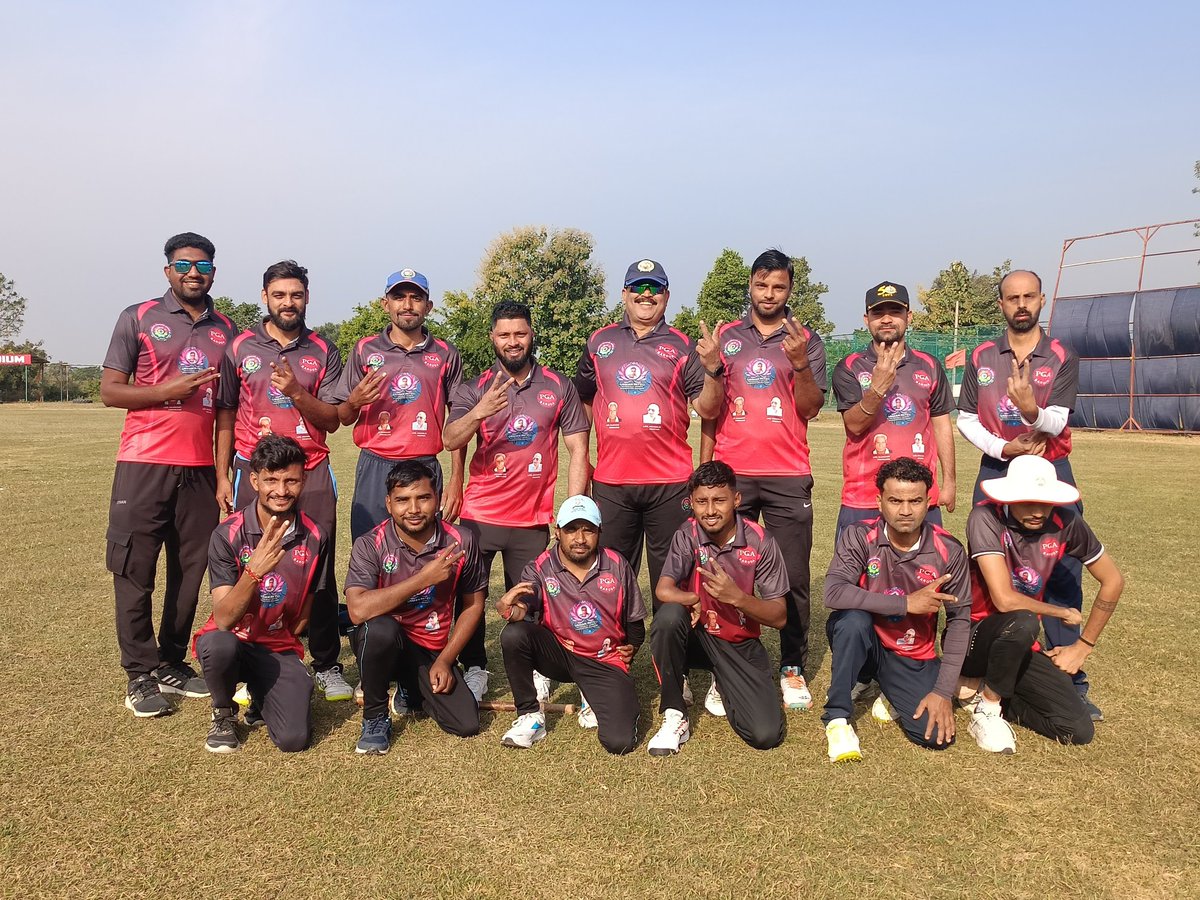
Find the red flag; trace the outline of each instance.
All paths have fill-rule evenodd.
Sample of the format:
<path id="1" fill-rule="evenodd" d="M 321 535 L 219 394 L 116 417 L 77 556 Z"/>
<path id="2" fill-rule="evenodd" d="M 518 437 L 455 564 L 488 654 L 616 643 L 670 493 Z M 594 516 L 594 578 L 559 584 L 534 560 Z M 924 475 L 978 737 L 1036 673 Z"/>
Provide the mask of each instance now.
<path id="1" fill-rule="evenodd" d="M 947 369 L 952 369 L 965 366 L 966 358 L 966 350 L 963 348 L 951 353 L 945 357 L 945 365 Z"/>

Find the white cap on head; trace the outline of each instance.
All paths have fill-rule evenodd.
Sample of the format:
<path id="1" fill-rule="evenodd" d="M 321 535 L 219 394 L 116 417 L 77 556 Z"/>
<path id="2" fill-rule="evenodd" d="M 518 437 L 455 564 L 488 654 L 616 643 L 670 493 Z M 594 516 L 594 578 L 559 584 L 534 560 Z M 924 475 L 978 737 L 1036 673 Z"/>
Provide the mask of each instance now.
<path id="1" fill-rule="evenodd" d="M 592 499 L 584 495 L 576 495 L 566 499 L 560 507 L 556 519 L 557 526 L 561 528 L 577 520 L 583 520 L 589 522 L 597 527 L 601 527 L 601 515 L 598 507 Z"/>
<path id="2" fill-rule="evenodd" d="M 1063 506 L 1078 502 L 1080 495 L 1076 487 L 1058 480 L 1053 463 L 1039 456 L 1023 455 L 1014 458 L 1010 463 L 1005 477 L 983 480 L 980 485 L 982 491 L 991 500 L 1004 504 L 1028 502 Z"/>

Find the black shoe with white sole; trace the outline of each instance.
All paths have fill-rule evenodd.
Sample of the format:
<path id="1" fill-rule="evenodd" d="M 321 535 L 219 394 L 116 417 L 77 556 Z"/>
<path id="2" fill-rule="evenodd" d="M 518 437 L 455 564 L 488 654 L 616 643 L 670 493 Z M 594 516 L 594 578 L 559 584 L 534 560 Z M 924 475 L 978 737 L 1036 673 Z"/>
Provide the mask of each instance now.
<path id="1" fill-rule="evenodd" d="M 237 732 L 237 710 L 235 706 L 226 708 L 213 708 L 212 723 L 205 744 L 207 750 L 214 753 L 231 753 L 241 749 L 241 741 Z"/>
<path id="2" fill-rule="evenodd" d="M 151 674 L 143 674 L 129 682 L 124 704 L 136 717 L 159 717 L 168 715 L 173 711 L 171 705 L 162 695 L 159 684 Z"/>
<path id="3" fill-rule="evenodd" d="M 180 695 L 189 698 L 203 698 L 209 696 L 209 691 L 205 682 L 189 665 L 183 662 L 177 663 L 163 663 L 152 673 L 163 693 Z"/>

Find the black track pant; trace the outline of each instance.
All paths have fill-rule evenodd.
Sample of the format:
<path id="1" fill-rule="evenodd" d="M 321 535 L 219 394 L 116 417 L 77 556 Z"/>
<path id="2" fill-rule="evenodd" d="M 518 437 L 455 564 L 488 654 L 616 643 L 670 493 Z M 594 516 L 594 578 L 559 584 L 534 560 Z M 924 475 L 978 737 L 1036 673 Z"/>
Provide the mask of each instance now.
<path id="1" fill-rule="evenodd" d="M 597 715 L 599 743 L 610 753 L 625 754 L 637 747 L 639 707 L 633 679 L 629 673 L 616 666 L 568 652 L 547 627 L 527 621 L 515 621 L 504 625 L 500 637 L 505 666 L 518 714 L 536 712 L 539 708 L 533 677 L 535 669 L 553 680 L 576 683 Z"/>
<path id="2" fill-rule="evenodd" d="M 835 610 L 830 613 L 826 626 L 831 655 L 831 679 L 822 721 L 826 723 L 838 718 L 851 719 L 853 714 L 852 690 L 856 682 L 878 681 L 882 692 L 898 716 L 898 722 L 908 739 L 919 746 L 937 750 L 949 748 L 954 739 L 937 743 L 940 732 L 934 732 L 927 740 L 928 711 L 916 720 L 913 716 L 922 699 L 933 690 L 941 667 L 938 659 L 917 660 L 889 651 L 882 646 L 874 629 L 872 615 L 864 610 Z"/>
<path id="3" fill-rule="evenodd" d="M 219 520 L 214 466 L 189 467 L 117 461 L 112 490 L 106 548 L 106 566 L 114 578 L 116 632 L 123 666 L 130 679 L 151 672 L 162 663 L 179 663 L 184 660 L 192 630 L 200 586 L 207 568 L 209 539 Z M 159 554 L 166 547 L 166 578 L 157 643 L 154 634 L 153 599 Z"/>
<path id="4" fill-rule="evenodd" d="M 356 466 L 355 483 L 351 508 L 351 537 L 352 543 L 389 517 L 386 506 L 386 481 L 391 469 L 401 460 L 384 458 L 368 450 L 361 450 Z M 411 458 L 429 468 L 433 477 L 434 490 L 440 495 L 443 487 L 443 476 L 440 464 L 436 456 L 423 456 Z"/>
<path id="5" fill-rule="evenodd" d="M 757 520 L 761 514 L 763 524 L 779 546 L 783 555 L 790 584 L 787 607 L 787 620 L 780 633 L 781 667 L 798 666 L 802 675 L 807 675 L 810 616 L 810 560 L 813 525 L 812 493 L 813 480 L 811 476 L 777 477 L 748 477 L 739 475 L 737 480 L 742 502 L 739 512 L 748 519 Z"/>
<path id="6" fill-rule="evenodd" d="M 699 626 L 691 626 L 689 609 L 681 604 L 664 603 L 654 615 L 650 632 L 653 660 L 661 688 L 660 712 L 669 709 L 686 711 L 682 694 L 683 680 L 690 668 L 712 670 L 725 707 L 729 723 L 737 735 L 755 749 L 766 750 L 778 746 L 785 739 L 786 727 L 776 677 L 765 649 L 758 639 L 732 643 L 710 635 Z"/>
<path id="7" fill-rule="evenodd" d="M 690 515 L 690 510 L 684 505 L 687 498 L 687 483 L 634 485 L 622 486 L 593 482 L 593 497 L 600 510 L 603 523 L 599 546 L 617 550 L 631 565 L 636 574 L 640 571 L 644 538 L 647 555 L 651 593 L 655 590 L 674 534 Z M 660 602 L 655 595 L 652 602 L 654 610 L 658 609 Z"/>
<path id="8" fill-rule="evenodd" d="M 1050 658 L 1031 649 L 1039 630 L 1039 619 L 1034 613 L 1022 610 L 1008 613 L 994 613 L 973 626 L 962 675 L 968 677 L 982 677 L 985 683 L 1002 698 L 1002 707 L 1006 718 L 1051 739 L 1067 744 L 1088 744 L 1094 736 L 1094 727 L 1083 701 L 1070 676 L 1056 667 Z"/>
<path id="9" fill-rule="evenodd" d="M 433 693 L 429 672 L 438 654 L 414 642 L 405 635 L 402 626 L 390 615 L 382 615 L 368 620 L 353 631 L 351 639 L 358 661 L 364 700 L 363 717 L 368 719 L 387 714 L 388 686 L 393 679 L 408 691 L 410 706 L 415 709 L 422 706 L 443 731 L 462 738 L 477 735 L 480 727 L 477 704 L 456 663 L 450 670 L 454 678 L 454 687 L 448 693 Z"/>
<path id="10" fill-rule="evenodd" d="M 253 700 L 263 717 L 271 740 L 282 752 L 296 752 L 306 749 L 311 742 L 312 730 L 311 698 L 313 693 L 313 680 L 304 664 L 296 654 L 275 652 L 261 645 L 240 640 L 230 631 L 213 631 L 198 637 L 196 648 L 206 682 L 210 690 L 213 709 L 234 707 L 233 695 L 240 680 L 246 682 Z"/>
<path id="11" fill-rule="evenodd" d="M 339 595 L 334 571 L 335 567 L 337 489 L 330 464 L 326 461 L 306 472 L 305 484 L 298 503 L 298 509 L 310 517 L 328 535 L 330 556 L 325 587 L 315 592 L 308 628 L 308 643 L 314 671 L 323 672 L 333 667 L 338 661 L 340 653 L 339 614 Z M 233 461 L 234 479 L 234 503 L 236 509 L 242 509 L 257 499 L 250 482 L 249 461 L 236 454 Z"/>
<path id="12" fill-rule="evenodd" d="M 546 549 L 549 541 L 549 526 L 539 526 L 521 528 L 495 525 L 463 519 L 459 524 L 462 529 L 471 533 L 475 538 L 483 560 L 484 570 L 490 573 L 495 556 L 499 553 L 502 558 L 506 591 L 519 581 L 524 568 Z M 460 661 L 466 669 L 476 666 L 487 669 L 486 646 L 486 613 L 460 656 Z M 461 614 L 462 597 L 456 598 L 455 619 Z"/>

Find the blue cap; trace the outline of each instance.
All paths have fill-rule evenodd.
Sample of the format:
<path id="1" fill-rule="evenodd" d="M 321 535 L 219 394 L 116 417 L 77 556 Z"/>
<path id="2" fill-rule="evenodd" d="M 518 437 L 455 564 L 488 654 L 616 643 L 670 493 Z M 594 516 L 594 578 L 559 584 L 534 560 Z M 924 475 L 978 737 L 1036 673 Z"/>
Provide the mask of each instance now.
<path id="1" fill-rule="evenodd" d="M 585 520 L 598 527 L 601 527 L 601 515 L 598 507 L 592 499 L 583 495 L 576 495 L 565 499 L 558 512 L 556 522 L 557 526 L 561 528 L 577 520 Z"/>
<path id="2" fill-rule="evenodd" d="M 430 292 L 428 282 L 425 276 L 410 268 L 404 268 L 389 275 L 386 283 L 385 294 L 391 291 L 394 287 L 404 284 L 411 284 L 421 289 L 428 299 Z"/>
<path id="3" fill-rule="evenodd" d="M 648 259 L 642 259 L 631 264 L 627 270 L 624 282 L 625 287 L 641 281 L 650 281 L 665 287 L 669 284 L 666 273 L 661 264 L 656 261 Z"/>

